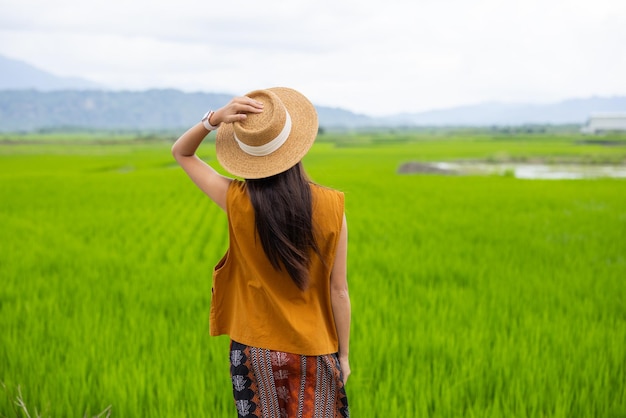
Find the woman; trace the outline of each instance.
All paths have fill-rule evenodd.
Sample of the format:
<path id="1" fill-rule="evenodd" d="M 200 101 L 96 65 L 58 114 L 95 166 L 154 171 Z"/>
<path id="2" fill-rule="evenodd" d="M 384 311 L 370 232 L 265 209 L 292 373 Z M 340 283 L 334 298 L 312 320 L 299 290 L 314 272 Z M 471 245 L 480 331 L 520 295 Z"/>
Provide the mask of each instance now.
<path id="1" fill-rule="evenodd" d="M 349 357 L 350 307 L 346 275 L 347 231 L 342 193 L 311 183 L 306 176 L 301 161 L 314 142 L 318 129 L 317 113 L 311 102 L 296 90 L 285 88 L 269 88 L 235 98 L 219 110 L 208 112 L 201 121 L 181 136 L 172 147 L 173 155 L 195 184 L 228 214 L 230 248 L 214 269 L 210 319 L 210 335 L 228 335 L 231 339 L 230 354 L 232 386 L 239 417 L 349 417 L 344 386 L 350 374 Z M 216 149 L 218 161 L 229 173 L 246 180 L 242 181 L 222 176 L 196 156 L 195 152 L 206 135 L 217 128 Z"/>

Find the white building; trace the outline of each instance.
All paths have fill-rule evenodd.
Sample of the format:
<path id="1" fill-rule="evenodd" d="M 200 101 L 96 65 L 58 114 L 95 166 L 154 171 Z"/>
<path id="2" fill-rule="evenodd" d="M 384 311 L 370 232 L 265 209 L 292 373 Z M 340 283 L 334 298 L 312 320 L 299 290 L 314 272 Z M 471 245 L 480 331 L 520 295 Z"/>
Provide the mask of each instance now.
<path id="1" fill-rule="evenodd" d="M 611 131 L 626 131 L 626 113 L 605 113 L 601 114 L 592 114 L 587 121 L 586 125 L 581 128 L 581 133 L 593 134 Z"/>

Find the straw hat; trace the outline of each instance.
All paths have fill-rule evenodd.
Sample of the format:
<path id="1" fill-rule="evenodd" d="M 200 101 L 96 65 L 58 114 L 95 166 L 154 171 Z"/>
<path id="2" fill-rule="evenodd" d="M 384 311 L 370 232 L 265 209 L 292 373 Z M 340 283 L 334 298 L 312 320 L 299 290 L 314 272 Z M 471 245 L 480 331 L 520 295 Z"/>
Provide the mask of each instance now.
<path id="1" fill-rule="evenodd" d="M 297 164 L 305 155 L 312 146 L 318 131 L 318 118 L 314 106 L 305 96 L 293 89 L 280 87 L 253 91 L 245 95 L 264 104 L 263 111 L 257 114 L 250 113 L 245 120 L 221 125 L 217 132 L 216 143 L 217 158 L 222 167 L 232 174 L 243 178 L 254 179 L 269 177 L 285 171 Z"/>

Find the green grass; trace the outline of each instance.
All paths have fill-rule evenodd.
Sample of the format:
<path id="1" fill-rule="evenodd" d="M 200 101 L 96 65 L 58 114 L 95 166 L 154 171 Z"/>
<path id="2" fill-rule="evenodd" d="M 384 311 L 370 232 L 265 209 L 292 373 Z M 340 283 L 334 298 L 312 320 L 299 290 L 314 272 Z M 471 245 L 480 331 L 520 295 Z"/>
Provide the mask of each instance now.
<path id="1" fill-rule="evenodd" d="M 304 162 L 314 180 L 345 191 L 349 226 L 349 277 L 353 311 L 351 354 L 353 374 L 347 387 L 353 417 L 626 417 L 626 180 L 527 181 L 508 177 L 447 177 L 395 174 L 400 163 L 413 160 L 487 159 L 499 156 L 532 158 L 561 156 L 590 160 L 625 161 L 626 147 L 576 143 L 582 138 L 569 136 L 414 136 L 377 137 L 322 137 Z M 0 143 L 0 330 L 0 382 L 4 382 L 8 396 L 0 399 L 0 416 L 26 416 L 15 404 L 18 386 L 28 410 L 54 417 L 96 416 L 110 406 L 111 417 L 229 417 L 237 415 L 231 399 L 226 337 L 210 338 L 207 331 L 212 268 L 227 248 L 226 216 L 195 188 L 171 159 L 168 142 L 119 140 L 115 143 L 93 144 L 83 138 L 59 142 L 42 137 L 38 142 Z M 203 145 L 200 155 L 214 164 L 211 143 Z"/>

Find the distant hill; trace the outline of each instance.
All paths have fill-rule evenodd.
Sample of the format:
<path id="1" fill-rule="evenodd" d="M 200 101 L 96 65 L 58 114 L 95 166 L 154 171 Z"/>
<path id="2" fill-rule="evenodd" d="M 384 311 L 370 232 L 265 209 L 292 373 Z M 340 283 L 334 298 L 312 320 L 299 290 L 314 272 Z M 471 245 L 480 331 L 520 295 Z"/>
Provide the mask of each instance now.
<path id="1" fill-rule="evenodd" d="M 233 95 L 206 93 L 186 93 L 176 90 L 120 91 L 102 91 L 96 90 L 78 91 L 72 90 L 45 92 L 33 90 L 0 90 L 0 131 L 31 131 L 45 129 L 73 128 L 143 130 L 169 130 L 186 128 L 199 121 L 203 114 L 210 109 L 216 109 L 224 105 L 231 99 Z M 374 124 L 371 118 L 340 109 L 321 107 L 317 107 L 321 127 L 359 127 Z"/>
<path id="2" fill-rule="evenodd" d="M 59 77 L 19 61 L 0 56 L 0 131 L 26 131 L 69 128 L 145 130 L 182 129 L 197 121 L 207 109 L 217 109 L 231 99 L 231 95 L 211 93 L 186 93 L 171 89 L 139 91 L 108 91 L 95 83 L 83 79 Z M 322 128 L 349 128 L 436 126 L 516 126 L 527 124 L 583 124 L 592 113 L 613 112 L 626 113 L 626 96 L 571 99 L 552 104 L 518 104 L 491 102 L 415 113 L 408 113 L 379 118 L 355 113 L 339 108 L 316 106 Z"/>
<path id="3" fill-rule="evenodd" d="M 0 90 L 15 89 L 13 90 L 30 89 L 35 89 L 43 91 L 48 91 L 68 89 L 75 89 L 79 90 L 86 89 L 102 89 L 103 86 L 91 81 L 74 77 L 60 77 L 18 60 L 14 60 L 0 55 Z"/>
<path id="4" fill-rule="evenodd" d="M 617 112 L 626 112 L 626 96 L 615 96 L 613 97 L 596 97 L 564 100 L 560 102 L 547 104 L 514 104 L 493 102 L 408 114 L 404 114 L 385 118 L 384 123 L 392 125 L 421 125 L 444 126 L 457 125 L 470 126 L 509 125 L 540 124 L 583 124 L 592 113 Z"/>
<path id="5" fill-rule="evenodd" d="M 111 91 L 93 82 L 78 78 L 67 78 L 59 77 L 23 62 L 0 56 L 0 131 L 30 131 L 44 129 L 74 128 L 155 130 L 184 128 L 195 122 L 209 109 L 216 109 L 231 100 L 232 95 L 209 93 L 186 93 L 172 89 L 158 89 L 143 91 Z M 341 109 L 326 107 L 317 107 L 321 125 L 327 127 L 339 126 L 348 128 L 366 126 L 374 122 L 371 118 Z"/>
<path id="6" fill-rule="evenodd" d="M 171 89 L 139 91 L 68 90 L 44 92 L 35 90 L 0 90 L 0 131 L 31 131 L 43 129 L 75 128 L 141 130 L 177 130 L 188 127 L 199 119 L 206 110 L 221 107 L 233 97 L 229 94 L 201 93 L 186 93 Z M 489 103 L 411 114 L 405 114 L 384 118 L 375 118 L 354 113 L 344 109 L 316 106 L 321 127 L 330 129 L 337 128 L 359 129 L 377 127 L 446 126 L 517 126 L 527 124 L 583 124 L 591 114 L 606 112 L 626 112 L 626 97 L 595 97 L 587 99 L 574 99 L 547 105 Z"/>
<path id="7" fill-rule="evenodd" d="M 149 130 L 168 129 L 187 127 L 200 120 L 205 111 L 223 105 L 229 100 L 231 96 L 216 94 L 188 94 L 175 90 L 151 90 L 139 92 L 123 91 L 119 92 L 101 91 L 65 91 L 43 92 L 32 90 L 0 91 L 0 131 L 29 131 L 50 128 L 127 129 Z"/>

